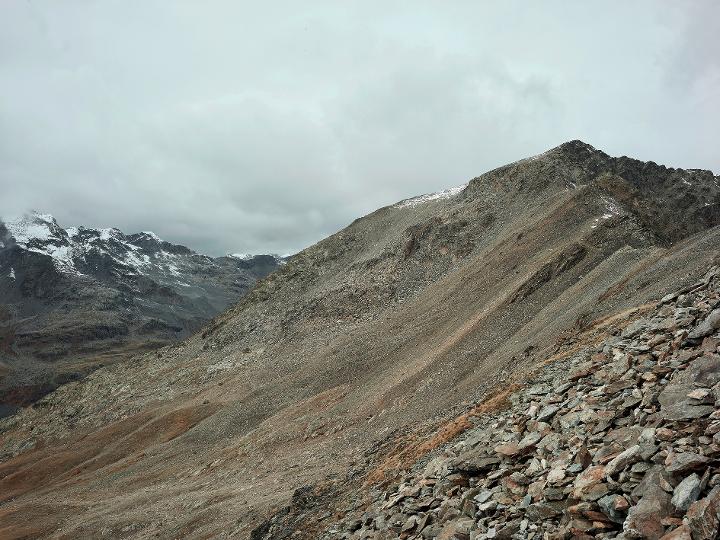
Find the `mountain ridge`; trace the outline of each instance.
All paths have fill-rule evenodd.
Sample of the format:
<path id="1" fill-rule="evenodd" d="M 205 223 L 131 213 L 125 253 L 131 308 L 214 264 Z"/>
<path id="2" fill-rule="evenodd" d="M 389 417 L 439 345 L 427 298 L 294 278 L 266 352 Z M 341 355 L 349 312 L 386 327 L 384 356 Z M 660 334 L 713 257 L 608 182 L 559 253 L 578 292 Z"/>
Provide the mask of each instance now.
<path id="1" fill-rule="evenodd" d="M 459 191 L 410 205 L 383 207 L 292 257 L 287 264 L 258 282 L 240 301 L 183 342 L 137 358 L 135 363 L 104 367 L 81 382 L 66 385 L 22 413 L 0 423 L 0 483 L 9 495 L 1 517 L 19 532 L 28 514 L 37 518 L 33 526 L 77 536 L 102 530 L 112 537 L 246 537 L 304 486 L 344 485 L 346 490 L 363 482 L 387 448 L 407 437 L 424 438 L 454 414 L 482 401 L 512 376 L 521 377 L 557 352 L 560 343 L 573 343 L 579 329 L 653 301 L 702 277 L 718 259 L 719 228 L 716 213 L 696 220 L 719 202 L 716 177 L 694 172 L 637 165 L 573 143 L 558 153 L 552 151 L 484 173 Z M 64 497 L 85 501 L 81 515 L 74 515 L 72 505 L 57 506 L 55 496 L 62 489 Z M 112 503 L 92 497 L 100 488 L 110 495 Z"/>

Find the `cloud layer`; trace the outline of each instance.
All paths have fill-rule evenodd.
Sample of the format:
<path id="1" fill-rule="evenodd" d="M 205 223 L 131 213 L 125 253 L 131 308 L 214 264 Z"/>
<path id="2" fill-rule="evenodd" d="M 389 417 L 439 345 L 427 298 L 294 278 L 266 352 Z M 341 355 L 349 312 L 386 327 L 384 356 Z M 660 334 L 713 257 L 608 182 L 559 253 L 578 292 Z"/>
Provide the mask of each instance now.
<path id="1" fill-rule="evenodd" d="M 164 238 L 210 253 L 296 251 L 339 229 L 357 217 L 399 199 L 460 184 L 495 166 L 540 152 L 569 139 L 580 138 L 614 155 L 624 154 L 674 166 L 720 169 L 720 98 L 720 5 L 716 2 L 612 2 L 599 6 L 578 2 L 451 2 L 314 2 L 310 8 L 294 2 L 274 2 L 262 7 L 254 2 L 57 2 L 12 0 L 4 4 L 0 28 L 0 215 L 16 215 L 32 207 L 54 214 L 63 225 L 116 226 L 126 231 L 152 230 Z"/>

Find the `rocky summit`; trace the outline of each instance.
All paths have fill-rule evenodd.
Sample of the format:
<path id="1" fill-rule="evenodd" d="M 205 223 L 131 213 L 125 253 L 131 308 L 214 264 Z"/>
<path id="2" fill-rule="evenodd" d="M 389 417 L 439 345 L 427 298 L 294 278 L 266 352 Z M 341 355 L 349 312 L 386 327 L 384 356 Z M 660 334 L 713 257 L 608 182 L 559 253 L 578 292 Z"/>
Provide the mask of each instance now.
<path id="1" fill-rule="evenodd" d="M 164 241 L 151 232 L 126 235 L 117 229 L 96 229 L 81 227 L 61 228 L 52 215 L 33 213 L 21 218 L 0 223 L 0 417 L 32 402 L 63 383 L 80 378 L 97 367 L 183 338 L 234 303 L 259 279 L 276 269 L 283 260 L 273 256 L 240 257 L 234 256 L 216 258 L 200 255 L 185 247 Z"/>
<path id="2" fill-rule="evenodd" d="M 679 169 L 606 154 L 581 141 L 570 141 L 544 153 L 492 170 L 457 188 L 409 199 L 373 212 L 296 255 L 253 287 L 238 303 L 181 342 L 97 370 L 84 379 L 67 384 L 0 423 L 0 538 L 414 538 L 464 539 L 497 538 L 716 538 L 719 518 L 718 397 L 720 179 L 709 171 Z"/>

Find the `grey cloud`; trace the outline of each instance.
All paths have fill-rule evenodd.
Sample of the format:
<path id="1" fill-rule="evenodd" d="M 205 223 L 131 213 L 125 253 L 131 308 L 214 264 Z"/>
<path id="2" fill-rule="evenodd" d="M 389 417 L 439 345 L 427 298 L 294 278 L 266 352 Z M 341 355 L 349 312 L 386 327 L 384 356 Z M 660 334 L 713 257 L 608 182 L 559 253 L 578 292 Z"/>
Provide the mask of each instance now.
<path id="1" fill-rule="evenodd" d="M 599 7 L 583 3 L 459 2 L 446 5 L 420 2 L 318 2 L 302 7 L 291 1 L 261 7 L 250 2 L 27 2 L 18 0 L 5 3 L 0 34 L 0 215 L 18 214 L 31 207 L 52 213 L 65 225 L 117 226 L 127 231 L 147 230 L 205 252 L 287 252 L 301 249 L 375 208 L 413 195 L 457 185 L 497 165 L 540 152 L 565 140 L 581 138 L 613 154 L 626 154 L 675 166 L 720 169 L 715 141 L 719 139 L 717 5 L 713 2 L 612 2 Z"/>

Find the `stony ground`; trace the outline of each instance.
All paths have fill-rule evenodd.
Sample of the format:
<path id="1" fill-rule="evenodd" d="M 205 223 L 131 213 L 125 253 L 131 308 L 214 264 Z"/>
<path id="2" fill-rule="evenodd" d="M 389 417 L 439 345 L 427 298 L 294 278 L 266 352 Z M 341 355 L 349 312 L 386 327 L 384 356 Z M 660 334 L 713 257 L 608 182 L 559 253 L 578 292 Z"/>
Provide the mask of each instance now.
<path id="1" fill-rule="evenodd" d="M 410 470 L 397 484 L 356 494 L 366 502 L 335 510 L 346 517 L 328 528 L 321 537 L 327 539 L 514 539 L 621 538 L 714 540 L 720 532 L 720 270 L 713 267 L 703 280 L 682 293 L 666 296 L 656 306 L 626 326 L 611 329 L 612 336 L 538 371 L 525 387 L 511 394 L 509 410 L 473 417 L 474 426 Z M 299 537 L 298 528 L 290 534 L 280 515 L 255 534 L 260 538 Z"/>

